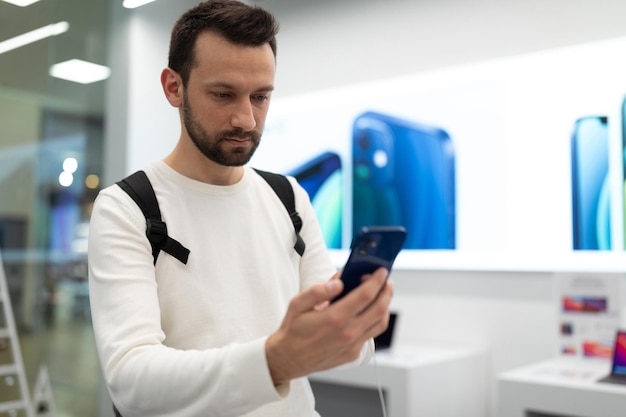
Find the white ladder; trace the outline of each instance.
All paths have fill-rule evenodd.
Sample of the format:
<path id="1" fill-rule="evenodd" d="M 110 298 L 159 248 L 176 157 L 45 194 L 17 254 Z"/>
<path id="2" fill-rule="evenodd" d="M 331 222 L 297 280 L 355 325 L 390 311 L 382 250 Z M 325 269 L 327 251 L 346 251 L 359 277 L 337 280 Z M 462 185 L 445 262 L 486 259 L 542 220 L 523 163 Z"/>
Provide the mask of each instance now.
<path id="1" fill-rule="evenodd" d="M 8 290 L 8 287 L 1 256 L 0 257 L 0 417 L 35 417 L 31 404 L 21 351 Z"/>

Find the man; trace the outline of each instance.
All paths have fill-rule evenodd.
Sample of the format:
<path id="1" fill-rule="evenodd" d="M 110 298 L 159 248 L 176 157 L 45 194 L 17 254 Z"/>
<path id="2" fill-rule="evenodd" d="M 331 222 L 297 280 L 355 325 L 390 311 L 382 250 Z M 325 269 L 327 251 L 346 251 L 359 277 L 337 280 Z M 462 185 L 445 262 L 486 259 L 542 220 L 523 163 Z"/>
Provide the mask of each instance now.
<path id="1" fill-rule="evenodd" d="M 98 352 L 112 400 L 123 416 L 317 416 L 307 374 L 364 359 L 373 352 L 371 339 L 386 329 L 392 288 L 385 280 L 388 271 L 381 269 L 364 278 L 363 284 L 339 301 L 329 303 L 343 288 L 327 252 L 315 215 L 305 191 L 291 178 L 297 209 L 303 219 L 301 234 L 307 246 L 302 257 L 294 251 L 294 229 L 277 195 L 255 171 L 245 166 L 258 146 L 274 85 L 277 24 L 267 11 L 232 0 L 218 0 L 201 3 L 184 14 L 173 28 L 168 66 L 160 76 L 167 101 L 180 112 L 181 132 L 178 142 L 166 159 L 150 164 L 145 170 L 154 188 L 170 235 L 192 251 L 186 264 L 162 252 L 154 265 L 143 213 L 116 184 L 102 191 L 95 202 L 91 223 L 89 247 L 90 300 Z"/>

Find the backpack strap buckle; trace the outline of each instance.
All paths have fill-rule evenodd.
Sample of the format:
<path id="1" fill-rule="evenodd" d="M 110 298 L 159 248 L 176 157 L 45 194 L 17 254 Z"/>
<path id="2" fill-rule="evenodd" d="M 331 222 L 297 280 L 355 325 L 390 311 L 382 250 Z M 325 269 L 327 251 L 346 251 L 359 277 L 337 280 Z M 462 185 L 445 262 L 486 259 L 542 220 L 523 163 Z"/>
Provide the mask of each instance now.
<path id="1" fill-rule="evenodd" d="M 161 214 L 156 196 L 149 180 L 144 171 L 137 171 L 117 183 L 135 202 L 141 210 L 146 220 L 146 235 L 152 247 L 153 263 L 156 264 L 158 255 L 161 249 L 174 257 L 184 264 L 187 263 L 190 251 L 177 241 L 168 235 L 167 226 L 162 220 Z"/>
<path id="2" fill-rule="evenodd" d="M 146 219 L 146 234 L 150 242 L 157 244 L 160 244 L 163 240 L 167 238 L 167 227 L 164 221 L 153 219 Z"/>

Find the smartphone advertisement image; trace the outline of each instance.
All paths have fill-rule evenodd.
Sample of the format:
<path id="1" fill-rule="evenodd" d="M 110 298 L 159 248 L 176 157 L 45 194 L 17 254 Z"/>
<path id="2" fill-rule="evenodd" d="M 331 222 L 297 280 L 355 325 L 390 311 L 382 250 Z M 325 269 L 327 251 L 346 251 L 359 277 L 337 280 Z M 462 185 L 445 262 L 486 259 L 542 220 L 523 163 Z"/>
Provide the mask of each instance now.
<path id="1" fill-rule="evenodd" d="M 589 116 L 577 119 L 572 136 L 572 199 L 573 221 L 573 249 L 602 250 L 610 249 L 610 227 L 609 182 L 608 172 L 609 168 L 609 144 L 608 121 L 606 116 Z"/>
<path id="2" fill-rule="evenodd" d="M 411 267 L 423 261 L 422 251 L 428 250 L 430 259 L 446 259 L 453 254 L 498 254 L 497 258 L 537 260 L 570 259 L 584 253 L 624 251 L 626 211 L 624 201 L 626 178 L 623 167 L 626 153 L 625 131 L 626 63 L 621 57 L 626 38 L 618 38 L 522 55 L 274 99 L 267 118 L 262 144 L 249 165 L 295 176 L 311 196 L 329 247 L 347 253 L 353 238 L 363 225 L 403 226 L 408 231 L 400 263 Z"/>
<path id="3" fill-rule="evenodd" d="M 296 178 L 309 195 L 319 221 L 327 247 L 331 249 L 341 249 L 343 190 L 342 170 L 340 156 L 333 152 L 324 152 L 285 173 Z"/>
<path id="4" fill-rule="evenodd" d="M 443 129 L 422 125 L 376 112 L 368 112 L 358 116 L 354 123 L 352 150 L 352 231 L 371 225 L 397 225 L 406 227 L 408 235 L 405 249 L 455 249 L 455 178 L 454 149 L 449 134 Z"/>
<path id="5" fill-rule="evenodd" d="M 506 201 L 491 190 L 505 188 L 505 176 L 491 174 L 506 171 L 506 161 L 492 158 L 482 162 L 480 169 L 470 169 L 471 159 L 459 160 L 459 153 L 470 154 L 473 146 L 499 153 L 505 152 L 505 142 L 497 141 L 505 127 L 505 114 L 498 105 L 489 114 L 477 115 L 466 112 L 480 96 L 486 103 L 504 101 L 503 86 L 497 81 L 482 79 L 462 88 L 446 85 L 423 92 L 421 102 L 407 108 L 405 99 L 397 99 L 395 86 L 386 89 L 388 94 L 374 100 L 361 98 L 370 88 L 355 91 L 353 96 L 330 91 L 327 105 L 318 108 L 319 102 L 300 97 L 273 101 L 268 118 L 262 144 L 250 163 L 254 167 L 269 167 L 278 172 L 293 175 L 308 192 L 319 219 L 329 248 L 347 251 L 356 232 L 365 226 L 404 226 L 407 232 L 404 250 L 455 250 L 462 246 L 486 250 L 506 238 L 504 229 L 483 227 L 489 221 L 504 222 L 506 218 Z M 470 184 L 475 182 L 486 185 L 477 190 L 459 186 L 459 182 Z M 459 209 L 459 199 L 465 202 L 466 212 Z M 459 233 L 458 225 L 462 222 L 466 226 L 463 234 Z M 465 173 L 463 179 L 458 174 L 460 168 Z M 311 123 L 310 116 L 315 115 L 316 122 Z M 308 122 L 311 128 L 302 129 Z M 480 218 L 471 215 L 480 212 Z"/>

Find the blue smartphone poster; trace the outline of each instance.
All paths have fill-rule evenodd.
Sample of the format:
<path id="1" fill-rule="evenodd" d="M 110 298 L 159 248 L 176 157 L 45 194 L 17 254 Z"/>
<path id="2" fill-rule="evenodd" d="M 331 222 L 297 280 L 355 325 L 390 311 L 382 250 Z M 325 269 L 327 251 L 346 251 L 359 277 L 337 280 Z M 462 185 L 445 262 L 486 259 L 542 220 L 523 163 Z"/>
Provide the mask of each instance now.
<path id="1" fill-rule="evenodd" d="M 291 170 L 286 174 L 295 177 L 298 182 L 308 193 L 317 216 L 327 247 L 333 249 L 340 249 L 342 245 L 343 186 L 341 159 L 337 153 L 329 151 L 321 154 Z"/>
<path id="2" fill-rule="evenodd" d="M 578 119 L 575 123 L 571 140 L 572 184 L 573 250 L 610 250 L 610 205 L 608 171 L 609 149 L 608 121 L 606 116 L 589 116 Z"/>
<path id="3" fill-rule="evenodd" d="M 404 249 L 454 249 L 456 238 L 455 175 L 455 154 L 451 139 L 445 130 L 420 124 L 392 116 L 375 112 L 367 112 L 357 117 L 353 126 L 352 151 L 352 231 L 359 230 L 363 227 L 375 225 L 392 226 L 404 226 L 408 232 Z"/>

